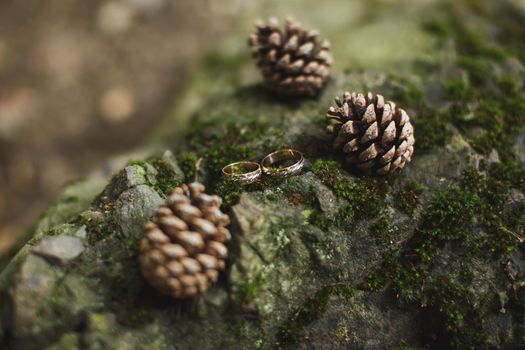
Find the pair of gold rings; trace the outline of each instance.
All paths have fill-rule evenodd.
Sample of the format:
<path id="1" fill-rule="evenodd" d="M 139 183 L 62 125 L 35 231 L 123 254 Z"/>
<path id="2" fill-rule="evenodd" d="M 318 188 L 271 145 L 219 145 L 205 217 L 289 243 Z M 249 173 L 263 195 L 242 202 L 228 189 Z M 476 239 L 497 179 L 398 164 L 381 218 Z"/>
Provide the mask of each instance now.
<path id="1" fill-rule="evenodd" d="M 242 161 L 229 164 L 222 169 L 222 173 L 227 179 L 244 184 L 249 184 L 254 182 L 263 174 L 264 174 L 276 177 L 284 177 L 294 175 L 300 172 L 304 164 L 304 158 L 301 152 L 293 149 L 284 149 L 269 154 L 265 157 L 263 159 L 260 164 L 256 162 L 246 161 Z"/>

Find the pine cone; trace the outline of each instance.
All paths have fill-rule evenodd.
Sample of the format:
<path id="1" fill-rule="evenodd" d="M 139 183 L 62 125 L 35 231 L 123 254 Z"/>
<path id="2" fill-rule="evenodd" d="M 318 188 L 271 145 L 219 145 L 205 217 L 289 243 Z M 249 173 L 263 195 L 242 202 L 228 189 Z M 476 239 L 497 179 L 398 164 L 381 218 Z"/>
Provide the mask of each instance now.
<path id="1" fill-rule="evenodd" d="M 230 234 L 226 227 L 230 222 L 229 217 L 220 211 L 221 199 L 217 196 L 211 196 L 204 193 L 205 187 L 199 183 L 193 183 L 188 186 L 184 185 L 173 190 L 168 197 L 167 204 L 159 207 L 153 219 L 145 225 L 145 235 L 141 242 L 139 260 L 142 274 L 149 283 L 164 293 L 175 298 L 188 298 L 204 293 L 218 277 L 220 271 L 224 269 L 228 250 L 224 243 L 230 239 Z"/>
<path id="2" fill-rule="evenodd" d="M 333 136 L 333 150 L 342 150 L 346 155 L 346 161 L 349 166 L 370 174 L 384 175 L 403 168 L 411 159 L 414 149 L 414 131 L 408 115 L 403 109 L 396 108 L 394 102 L 384 100 L 383 96 L 370 93 L 366 95 L 346 92 L 341 100 L 338 96 L 335 100 L 338 108 L 330 107 L 326 117 L 337 121 L 327 127 L 327 132 Z"/>
<path id="3" fill-rule="evenodd" d="M 313 96 L 317 94 L 327 80 L 332 62 L 332 58 L 329 52 L 330 44 L 327 40 L 319 40 L 317 31 L 305 29 L 297 22 L 290 18 L 286 19 L 286 23 L 284 31 L 279 28 L 279 21 L 275 18 L 271 18 L 268 23 L 256 22 L 256 32 L 249 37 L 249 45 L 252 49 L 252 54 L 261 70 L 266 84 L 269 89 L 281 95 L 306 95 Z"/>

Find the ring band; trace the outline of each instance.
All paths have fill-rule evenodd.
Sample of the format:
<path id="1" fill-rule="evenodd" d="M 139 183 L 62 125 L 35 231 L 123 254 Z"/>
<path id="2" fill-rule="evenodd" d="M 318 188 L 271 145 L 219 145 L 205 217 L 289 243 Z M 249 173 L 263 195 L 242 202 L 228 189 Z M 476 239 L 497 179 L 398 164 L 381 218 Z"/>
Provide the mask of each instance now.
<path id="1" fill-rule="evenodd" d="M 298 173 L 302 168 L 304 164 L 304 158 L 301 152 L 291 149 L 284 149 L 269 154 L 263 159 L 261 163 L 263 172 L 269 175 L 279 177 L 283 177 L 293 175 Z"/>
<path id="2" fill-rule="evenodd" d="M 223 168 L 222 171 L 223 174 L 227 179 L 238 182 L 242 184 L 248 184 L 252 183 L 258 179 L 262 173 L 261 168 L 259 164 L 255 162 L 243 161 L 232 163 Z"/>

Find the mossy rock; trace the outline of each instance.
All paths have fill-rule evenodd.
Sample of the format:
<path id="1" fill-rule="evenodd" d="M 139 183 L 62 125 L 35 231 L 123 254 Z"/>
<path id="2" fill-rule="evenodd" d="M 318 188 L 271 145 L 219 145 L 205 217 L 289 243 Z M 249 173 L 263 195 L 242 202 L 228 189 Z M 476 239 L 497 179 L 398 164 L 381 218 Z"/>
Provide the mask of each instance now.
<path id="1" fill-rule="evenodd" d="M 299 20 L 317 25 L 333 44 L 336 63 L 331 81 L 316 99 L 284 100 L 266 93 L 242 43 L 255 15 L 267 14 L 260 2 L 240 16 L 238 31 L 197 68 L 172 116 L 168 117 L 146 150 L 124 165 L 120 161 L 69 186 L 35 226 L 30 238 L 0 273 L 0 346 L 16 349 L 331 349 L 524 348 L 525 272 L 524 230 L 525 226 L 525 186 L 523 28 L 524 14 L 507 2 L 437 1 L 377 1 L 348 4 L 332 0 L 321 2 L 273 2 L 275 13 L 284 14 L 296 9 Z M 139 274 L 137 255 L 143 225 L 171 188 L 196 178 L 205 183 L 210 192 L 220 194 L 232 219 L 230 253 L 227 270 L 210 292 L 194 300 L 178 301 L 163 296 L 146 284 Z M 386 178 L 369 178 L 346 172 L 339 156 L 330 150 L 322 118 L 333 97 L 346 90 L 373 91 L 393 99 L 412 115 L 416 129 L 416 153 L 404 171 Z M 246 159 L 255 160 L 280 147 L 297 147 L 307 159 L 302 174 L 281 180 L 265 179 L 245 187 L 223 182 L 219 172 L 226 163 Z M 179 132 L 184 121 L 192 125 Z M 343 10 L 349 17 L 333 16 Z"/>

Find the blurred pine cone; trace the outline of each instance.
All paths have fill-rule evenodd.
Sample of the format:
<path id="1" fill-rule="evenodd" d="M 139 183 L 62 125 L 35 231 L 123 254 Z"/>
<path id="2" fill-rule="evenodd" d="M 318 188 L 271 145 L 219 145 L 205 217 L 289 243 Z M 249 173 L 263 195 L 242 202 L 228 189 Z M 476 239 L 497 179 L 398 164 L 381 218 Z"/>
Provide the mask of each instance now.
<path id="1" fill-rule="evenodd" d="M 319 40 L 317 31 L 304 28 L 297 22 L 290 18 L 286 19 L 284 31 L 279 28 L 279 21 L 275 18 L 271 18 L 268 23 L 256 22 L 256 32 L 249 36 L 249 45 L 252 49 L 252 55 L 255 59 L 258 66 L 261 70 L 266 84 L 269 89 L 281 95 L 306 95 L 313 96 L 317 94 L 326 82 L 329 75 L 332 58 L 329 52 L 330 46 L 328 40 Z"/>
<path id="2" fill-rule="evenodd" d="M 142 274 L 149 283 L 164 293 L 175 298 L 188 298 L 204 293 L 218 277 L 220 271 L 224 269 L 228 250 L 224 243 L 230 239 L 230 233 L 225 227 L 230 223 L 229 217 L 220 211 L 221 199 L 217 196 L 211 196 L 204 193 L 205 187 L 199 183 L 193 183 L 189 185 L 184 185 L 173 190 L 168 197 L 167 204 L 159 207 L 153 219 L 145 225 L 144 236 L 141 242 L 139 260 Z"/>
<path id="3" fill-rule="evenodd" d="M 326 117 L 336 121 L 327 127 L 327 132 L 333 136 L 333 149 L 342 150 L 346 155 L 346 161 L 349 166 L 370 174 L 384 175 L 403 168 L 411 159 L 414 149 L 414 130 L 409 117 L 403 109 L 396 108 L 394 102 L 384 100 L 383 96 L 370 93 L 366 95 L 346 92 L 341 100 L 338 96 L 335 100 L 338 107 L 330 107 Z"/>

